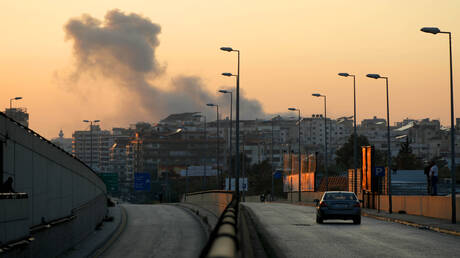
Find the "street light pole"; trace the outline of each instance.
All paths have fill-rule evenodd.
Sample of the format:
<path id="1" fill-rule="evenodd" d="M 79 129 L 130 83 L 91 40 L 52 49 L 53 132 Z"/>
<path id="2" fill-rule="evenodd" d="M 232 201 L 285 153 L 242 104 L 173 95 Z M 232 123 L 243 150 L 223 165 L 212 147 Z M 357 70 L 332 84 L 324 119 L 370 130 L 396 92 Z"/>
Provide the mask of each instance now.
<path id="1" fill-rule="evenodd" d="M 354 165 L 354 173 L 353 188 L 355 193 L 357 194 L 357 174 L 358 158 L 357 149 L 358 151 L 357 142 L 357 133 L 356 120 L 357 122 L 356 113 L 356 90 L 355 75 L 350 74 L 346 73 L 340 73 L 337 75 L 347 77 L 353 77 L 353 82 L 354 102 L 354 131 L 353 136 L 354 134 L 353 145 Z"/>
<path id="2" fill-rule="evenodd" d="M 233 92 L 231 91 L 223 90 L 219 90 L 220 93 L 228 94 L 229 92 L 230 96 L 230 135 L 229 139 L 230 143 L 229 145 L 230 161 L 229 159 L 230 164 L 230 168 L 232 168 L 232 130 L 232 126 L 233 122 L 232 118 L 232 114 Z M 234 177 L 234 172 L 233 170 L 231 174 L 230 172 L 230 177 L 233 177 Z M 230 179 L 229 183 L 231 186 L 231 178 Z M 231 76 L 233 76 L 232 74 Z"/>
<path id="3" fill-rule="evenodd" d="M 300 134 L 300 124 L 301 122 L 300 109 L 296 108 L 288 108 L 288 110 L 293 111 L 298 111 L 298 170 L 299 168 L 298 177 L 298 201 L 301 202 L 301 150 L 300 143 L 301 145 Z"/>
<path id="4" fill-rule="evenodd" d="M 388 144 L 387 161 L 388 172 L 387 183 L 388 187 L 389 205 L 389 213 L 392 213 L 392 203 L 391 182 L 391 171 L 392 173 L 391 164 L 391 156 L 390 127 L 390 121 L 389 100 L 388 79 L 388 77 L 383 77 L 378 74 L 367 74 L 367 77 L 375 79 L 385 79 L 386 81 L 386 91 L 387 111 L 387 146 Z"/>
<path id="5" fill-rule="evenodd" d="M 203 192 L 206 188 L 206 167 L 207 151 L 208 144 L 206 130 L 206 116 L 197 114 L 198 115 L 194 115 L 194 117 L 201 118 L 201 117 L 204 118 L 203 132 L 205 141 L 205 149 L 203 161 L 203 168 L 202 185 L 202 190 Z"/>
<path id="6" fill-rule="evenodd" d="M 238 58 L 237 67 L 237 76 L 236 97 L 236 149 L 235 151 L 237 155 L 235 162 L 236 170 L 236 198 L 239 202 L 239 194 L 240 196 L 239 189 L 240 166 L 239 145 L 240 145 L 239 140 L 240 135 L 239 126 L 239 120 L 240 122 L 239 113 L 239 93 L 240 89 L 239 85 L 240 77 L 240 50 L 233 49 L 230 47 L 222 47 L 220 48 L 222 51 L 233 52 L 237 52 L 237 60 Z"/>
<path id="7" fill-rule="evenodd" d="M 273 159 L 274 141 L 274 132 L 273 134 L 274 128 L 274 118 L 272 118 L 271 123 L 271 165 L 272 169 L 271 178 L 271 197 L 271 201 L 274 201 L 274 172 L 275 172 L 273 163 Z"/>
<path id="8" fill-rule="evenodd" d="M 216 107 L 216 129 L 217 127 L 216 138 L 217 143 L 216 146 L 216 157 L 217 175 L 217 189 L 220 189 L 220 182 L 219 165 L 220 167 L 219 160 L 219 155 L 220 147 L 219 140 L 220 142 L 219 135 L 219 105 L 215 104 L 207 104 L 207 106 Z"/>
<path id="9" fill-rule="evenodd" d="M 23 98 L 21 97 L 14 97 L 16 98 L 11 98 L 10 101 L 10 109 L 12 109 L 12 101 L 15 100 L 19 100 Z"/>
<path id="10" fill-rule="evenodd" d="M 93 148 L 92 144 L 93 140 L 92 133 L 93 123 L 96 123 L 101 121 L 99 120 L 83 120 L 83 122 L 88 123 L 90 123 L 90 165 L 89 165 L 92 170 L 93 168 L 92 160 L 93 154 Z"/>
<path id="11" fill-rule="evenodd" d="M 451 220 L 454 225 L 456 222 L 456 176 L 455 171 L 456 173 L 455 164 L 455 135 L 454 112 L 454 99 L 453 94 L 454 96 L 453 85 L 453 74 L 452 55 L 451 32 L 446 32 L 442 31 L 438 28 L 429 27 L 425 27 L 420 30 L 423 32 L 435 34 L 440 33 L 449 35 L 449 47 L 450 69 L 450 93 L 451 115 L 451 202 L 452 200 L 451 209 L 452 211 Z"/>
<path id="12" fill-rule="evenodd" d="M 327 142 L 327 104 L 326 97 L 325 95 L 317 94 L 312 94 L 312 96 L 319 97 L 323 97 L 324 99 L 324 135 L 325 157 L 324 167 L 325 171 L 326 190 L 327 192 L 328 190 L 328 161 Z"/>

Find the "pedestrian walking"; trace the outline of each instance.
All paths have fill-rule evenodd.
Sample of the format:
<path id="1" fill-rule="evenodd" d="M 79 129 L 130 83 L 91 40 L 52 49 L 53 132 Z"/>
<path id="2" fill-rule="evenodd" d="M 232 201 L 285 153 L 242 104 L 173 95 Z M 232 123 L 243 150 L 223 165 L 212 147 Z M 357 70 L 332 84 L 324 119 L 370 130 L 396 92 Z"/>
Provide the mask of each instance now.
<path id="1" fill-rule="evenodd" d="M 424 174 L 426 175 L 427 183 L 427 194 L 430 195 L 431 195 L 431 178 L 430 174 L 431 164 L 427 162 L 426 161 L 426 166 L 424 168 Z"/>
<path id="2" fill-rule="evenodd" d="M 438 168 L 435 162 L 433 161 L 432 160 L 430 171 L 431 187 L 432 185 L 431 191 L 431 195 L 437 195 L 437 191 L 438 173 Z"/>

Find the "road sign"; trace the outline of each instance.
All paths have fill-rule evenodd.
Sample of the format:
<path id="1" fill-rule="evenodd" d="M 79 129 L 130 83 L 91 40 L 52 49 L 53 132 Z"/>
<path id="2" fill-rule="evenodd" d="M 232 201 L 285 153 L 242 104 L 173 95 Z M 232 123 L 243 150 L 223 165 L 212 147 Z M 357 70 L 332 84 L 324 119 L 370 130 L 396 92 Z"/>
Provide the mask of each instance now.
<path id="1" fill-rule="evenodd" d="M 239 186 L 240 191 L 247 191 L 248 189 L 248 179 L 246 178 L 239 178 L 240 183 Z M 226 178 L 225 181 L 225 189 L 227 190 L 234 191 L 235 189 L 235 178 L 232 178 L 231 181 L 231 186 L 229 186 L 229 178 Z"/>
<path id="2" fill-rule="evenodd" d="M 282 177 L 282 172 L 280 171 L 276 171 L 273 176 L 274 176 L 274 179 L 281 179 Z"/>
<path id="3" fill-rule="evenodd" d="M 384 177 L 385 175 L 385 167 L 381 166 L 376 166 L 375 169 L 375 176 Z"/>
<path id="4" fill-rule="evenodd" d="M 98 173 L 99 177 L 102 179 L 106 186 L 108 192 L 110 193 L 114 193 L 119 191 L 118 176 L 118 174 L 116 173 Z"/>
<path id="5" fill-rule="evenodd" d="M 150 191 L 151 187 L 151 182 L 150 173 L 135 173 L 134 180 L 134 190 L 137 191 Z"/>

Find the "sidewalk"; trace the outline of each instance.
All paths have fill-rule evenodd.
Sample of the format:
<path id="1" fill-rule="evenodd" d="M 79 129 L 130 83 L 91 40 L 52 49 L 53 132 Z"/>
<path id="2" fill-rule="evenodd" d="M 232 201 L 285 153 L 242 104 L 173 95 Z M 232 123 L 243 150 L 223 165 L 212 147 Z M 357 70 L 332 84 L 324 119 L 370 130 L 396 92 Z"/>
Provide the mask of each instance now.
<path id="1" fill-rule="evenodd" d="M 460 224 L 452 224 L 450 220 L 446 220 L 415 215 L 404 214 L 394 213 L 390 214 L 387 212 L 382 211 L 378 212 L 378 210 L 362 208 L 362 215 L 368 217 L 386 221 L 394 222 L 423 229 L 435 231 L 457 236 L 460 236 Z"/>
<path id="2" fill-rule="evenodd" d="M 102 225 L 101 229 L 95 231 L 90 235 L 73 248 L 62 255 L 62 257 L 72 258 L 87 257 L 91 256 L 96 257 L 100 255 L 117 237 L 123 229 L 123 223 L 126 224 L 126 215 L 121 206 L 117 205 L 114 207 L 108 207 L 109 212 L 108 215 L 114 217 L 113 221 L 105 222 Z"/>

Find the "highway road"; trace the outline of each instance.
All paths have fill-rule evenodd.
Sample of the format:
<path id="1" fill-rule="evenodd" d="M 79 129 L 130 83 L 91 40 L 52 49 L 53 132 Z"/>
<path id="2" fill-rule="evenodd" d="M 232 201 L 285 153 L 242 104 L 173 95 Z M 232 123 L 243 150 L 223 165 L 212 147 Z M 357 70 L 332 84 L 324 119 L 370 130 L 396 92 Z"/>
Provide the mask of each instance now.
<path id="1" fill-rule="evenodd" d="M 314 207 L 275 203 L 244 203 L 243 205 L 250 209 L 258 231 L 265 235 L 267 242 L 274 248 L 276 256 L 281 257 L 460 257 L 460 237 L 420 229 L 396 223 L 382 221 L 362 216 L 362 225 L 354 225 L 351 221 L 333 220 L 327 221 L 321 225 L 315 223 L 315 211 Z"/>
<path id="2" fill-rule="evenodd" d="M 128 219 L 125 229 L 118 239 L 103 253 L 102 257 L 169 257 L 198 257 L 206 241 L 206 236 L 203 228 L 197 218 L 181 208 L 171 205 L 123 205 L 127 212 Z"/>

